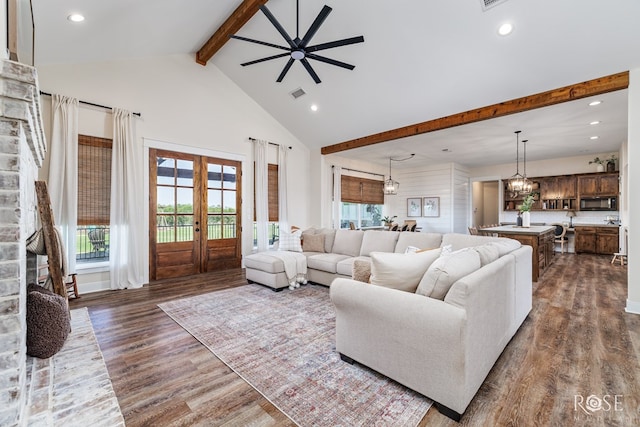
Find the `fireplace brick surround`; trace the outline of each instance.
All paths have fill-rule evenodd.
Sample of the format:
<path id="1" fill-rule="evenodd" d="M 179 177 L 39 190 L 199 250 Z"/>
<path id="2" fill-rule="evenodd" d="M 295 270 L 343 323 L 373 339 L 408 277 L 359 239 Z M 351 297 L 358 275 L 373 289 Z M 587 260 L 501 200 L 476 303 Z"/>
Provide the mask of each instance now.
<path id="1" fill-rule="evenodd" d="M 46 150 L 46 143 L 42 126 L 39 90 L 36 68 L 0 58 L 0 344 L 0 426 L 20 425 L 24 422 L 27 390 L 26 359 L 26 283 L 35 282 L 37 274 L 37 256 L 27 257 L 25 240 L 37 227 L 37 204 L 34 184 Z"/>

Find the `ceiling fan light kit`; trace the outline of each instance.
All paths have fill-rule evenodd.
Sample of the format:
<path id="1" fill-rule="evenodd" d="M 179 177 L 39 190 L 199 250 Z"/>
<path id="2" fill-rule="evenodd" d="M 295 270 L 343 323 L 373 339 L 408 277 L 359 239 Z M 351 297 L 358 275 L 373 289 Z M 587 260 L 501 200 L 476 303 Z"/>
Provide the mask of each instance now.
<path id="1" fill-rule="evenodd" d="M 246 66 L 289 56 L 288 60 L 276 81 L 281 83 L 295 61 L 299 61 L 317 84 L 322 82 L 307 59 L 311 59 L 350 70 L 355 69 L 354 65 L 318 55 L 313 52 L 359 43 L 364 42 L 364 36 L 358 36 L 310 46 L 309 43 L 333 9 L 325 4 L 301 40 L 299 36 L 299 1 L 296 1 L 296 37 L 292 38 L 264 4 L 259 8 L 288 44 L 288 47 L 274 44 L 254 39 L 234 35 L 230 37 L 235 39 L 250 42 L 286 51 L 285 53 L 278 54 L 243 63 L 241 65 Z"/>

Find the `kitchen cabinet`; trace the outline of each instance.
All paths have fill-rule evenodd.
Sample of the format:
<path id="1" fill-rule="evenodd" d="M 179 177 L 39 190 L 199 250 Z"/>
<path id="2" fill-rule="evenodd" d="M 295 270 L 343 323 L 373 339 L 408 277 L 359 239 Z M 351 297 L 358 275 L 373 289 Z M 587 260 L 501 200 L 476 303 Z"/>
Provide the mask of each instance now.
<path id="1" fill-rule="evenodd" d="M 561 176 L 547 177 L 541 180 L 540 190 L 541 192 L 542 209 L 553 210 L 560 210 L 567 209 L 576 210 L 576 191 L 577 183 L 576 176 L 570 176 Z"/>
<path id="2" fill-rule="evenodd" d="M 619 252 L 619 227 L 589 226 L 581 226 L 575 225 L 575 253 L 589 253 L 610 255 Z"/>
<path id="3" fill-rule="evenodd" d="M 581 197 L 588 196 L 588 197 L 611 196 L 617 195 L 619 191 L 619 174 L 617 173 L 602 173 L 578 176 L 578 192 Z"/>

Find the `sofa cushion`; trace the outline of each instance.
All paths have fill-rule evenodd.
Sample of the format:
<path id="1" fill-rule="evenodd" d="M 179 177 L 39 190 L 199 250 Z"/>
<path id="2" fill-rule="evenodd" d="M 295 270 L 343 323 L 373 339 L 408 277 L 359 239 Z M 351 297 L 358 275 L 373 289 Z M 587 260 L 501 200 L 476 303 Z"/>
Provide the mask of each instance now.
<path id="1" fill-rule="evenodd" d="M 357 258 L 353 260 L 352 269 L 352 279 L 358 281 L 368 283 L 370 282 L 371 270 L 371 263 L 370 259 L 359 259 Z"/>
<path id="2" fill-rule="evenodd" d="M 367 230 L 364 234 L 360 251 L 360 256 L 369 256 L 371 252 L 394 252 L 395 247 L 400 233 L 392 231 Z"/>
<path id="3" fill-rule="evenodd" d="M 334 253 L 327 253 L 323 254 L 318 254 L 307 257 L 307 264 L 308 268 L 319 270 L 331 273 L 337 273 L 337 264 L 341 261 L 350 257 L 347 255 L 338 254 Z M 352 274 L 349 271 L 348 275 Z"/>
<path id="4" fill-rule="evenodd" d="M 505 238 L 497 238 L 496 240 L 488 243 L 488 244 L 497 248 L 500 257 L 513 251 L 521 247 L 523 245 L 518 241 L 513 239 Z"/>
<path id="5" fill-rule="evenodd" d="M 417 253 L 409 253 L 405 254 L 377 252 L 371 252 L 371 283 L 375 285 L 411 292 L 415 292 L 417 286 L 429 267 L 439 257 L 440 249 L 436 249 Z"/>
<path id="6" fill-rule="evenodd" d="M 301 237 L 302 232 L 298 231 L 291 233 L 281 231 L 279 237 L 279 242 L 278 251 L 285 251 L 302 252 Z"/>
<path id="7" fill-rule="evenodd" d="M 335 239 L 336 231 L 335 229 L 327 228 L 323 228 L 321 229 L 316 231 L 317 234 L 321 234 L 325 235 L 325 248 L 324 252 L 329 253 L 333 252 L 332 251 Z"/>
<path id="8" fill-rule="evenodd" d="M 365 261 L 370 263 L 370 257 L 366 256 L 361 256 L 357 257 L 349 257 L 337 263 L 336 269 L 336 273 L 347 276 L 351 276 L 353 272 L 353 264 L 356 260 Z"/>
<path id="9" fill-rule="evenodd" d="M 479 253 L 470 248 L 465 248 L 447 255 L 440 257 L 432 263 L 420 281 L 415 293 L 437 299 L 443 300 L 450 288 L 456 281 L 481 268 Z"/>
<path id="10" fill-rule="evenodd" d="M 325 234 L 303 234 L 302 246 L 303 252 L 314 252 L 325 253 Z"/>
<path id="11" fill-rule="evenodd" d="M 408 246 L 413 246 L 422 249 L 426 249 L 439 248 L 442 240 L 442 235 L 438 233 L 407 232 L 406 232 L 400 232 L 395 248 L 394 253 L 405 253 Z"/>
<path id="12" fill-rule="evenodd" d="M 480 261 L 482 267 L 498 259 L 500 255 L 499 251 L 497 246 L 491 243 L 489 243 L 482 245 L 471 248 L 476 251 L 479 255 Z"/>
<path id="13" fill-rule="evenodd" d="M 354 257 L 360 255 L 360 250 L 364 234 L 364 231 L 360 230 L 351 230 L 339 229 L 341 230 L 336 230 L 334 243 L 331 252 L 337 254 L 352 256 Z"/>
<path id="14" fill-rule="evenodd" d="M 269 256 L 268 251 L 267 252 L 251 254 L 244 257 L 244 263 L 246 268 L 251 268 L 257 270 L 263 271 L 267 273 L 277 273 L 284 272 L 284 265 L 281 259 Z"/>

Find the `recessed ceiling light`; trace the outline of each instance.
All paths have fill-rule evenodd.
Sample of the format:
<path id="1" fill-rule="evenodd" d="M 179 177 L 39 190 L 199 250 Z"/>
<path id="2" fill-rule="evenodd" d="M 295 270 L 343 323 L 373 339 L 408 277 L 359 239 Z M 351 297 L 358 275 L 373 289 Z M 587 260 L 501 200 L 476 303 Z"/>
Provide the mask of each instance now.
<path id="1" fill-rule="evenodd" d="M 448 148 L 444 148 L 440 151 L 445 152 L 453 152 Z"/>
<path id="2" fill-rule="evenodd" d="M 498 32 L 499 35 L 504 36 L 509 35 L 513 30 L 513 25 L 510 23 L 504 23 L 499 27 Z"/>
<path id="3" fill-rule="evenodd" d="M 598 100 L 596 100 L 591 102 L 590 101 L 589 106 L 596 106 L 602 103 L 602 101 Z"/>
<path id="4" fill-rule="evenodd" d="M 310 107 L 311 110 L 315 112 L 318 110 L 318 106 L 316 104 L 312 104 Z"/>
<path id="5" fill-rule="evenodd" d="M 591 140 L 595 140 L 599 139 L 599 136 L 591 136 L 590 138 Z"/>
<path id="6" fill-rule="evenodd" d="M 594 121 L 590 122 L 590 125 L 595 125 L 600 124 L 600 121 Z"/>
<path id="7" fill-rule="evenodd" d="M 81 22 L 85 20 L 85 18 L 83 15 L 79 14 L 71 14 L 66 18 L 70 21 L 75 22 Z"/>

